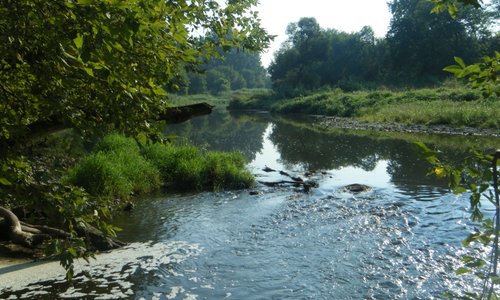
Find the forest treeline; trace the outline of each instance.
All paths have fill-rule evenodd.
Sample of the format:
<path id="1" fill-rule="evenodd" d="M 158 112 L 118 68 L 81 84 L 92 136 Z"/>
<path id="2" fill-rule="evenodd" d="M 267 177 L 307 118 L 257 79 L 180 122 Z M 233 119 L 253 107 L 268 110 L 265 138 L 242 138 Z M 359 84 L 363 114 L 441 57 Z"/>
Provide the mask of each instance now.
<path id="1" fill-rule="evenodd" d="M 221 57 L 212 59 L 206 63 L 193 70 L 183 72 L 180 92 L 184 94 L 204 94 L 209 93 L 215 95 L 232 90 L 264 88 L 268 88 L 271 86 L 269 77 L 264 67 L 262 66 L 259 53 L 255 52 L 233 49 L 227 52 L 220 51 Z"/>
<path id="2" fill-rule="evenodd" d="M 495 30 L 495 24 L 500 16 L 500 0 L 491 1 L 487 10 L 478 10 L 468 6 L 460 9 L 455 20 L 448 14 L 432 14 L 433 4 L 425 0 L 396 0 L 389 3 L 389 8 L 392 14 L 389 30 L 385 38 L 377 38 L 370 26 L 365 26 L 358 32 L 348 33 L 332 29 L 322 29 L 314 18 L 302 18 L 298 22 L 289 24 L 287 31 L 288 38 L 276 55 L 269 68 L 274 90 L 280 95 L 288 97 L 302 94 L 306 91 L 316 90 L 327 87 L 338 87 L 345 91 L 350 91 L 384 86 L 391 87 L 420 87 L 434 85 L 443 81 L 450 73 L 443 72 L 443 68 L 454 63 L 454 56 L 461 57 L 465 62 L 470 63 L 477 61 L 484 55 L 490 55 L 500 48 L 500 39 Z"/>
<path id="3" fill-rule="evenodd" d="M 332 29 L 321 28 L 315 18 L 302 18 L 297 22 L 289 24 L 286 31 L 288 38 L 275 55 L 268 69 L 268 77 L 261 64 L 258 55 L 243 51 L 233 51 L 222 55 L 224 59 L 214 60 L 202 67 L 203 73 L 191 72 L 186 75 L 187 83 L 185 91 L 190 94 L 207 93 L 217 94 L 231 89 L 267 87 L 271 81 L 274 92 L 280 97 L 290 97 L 307 94 L 311 91 L 328 88 L 340 88 L 346 92 L 364 89 L 410 87 L 416 88 L 434 86 L 452 75 L 443 71 L 444 67 L 454 64 L 454 56 L 460 57 L 467 63 L 477 62 L 483 55 L 490 55 L 496 50 L 500 49 L 500 39 L 497 33 L 500 16 L 500 0 L 492 0 L 484 9 L 478 10 L 471 6 L 460 8 L 455 20 L 448 14 L 431 13 L 434 4 L 426 0 L 394 0 L 388 3 L 392 16 L 389 31 L 383 39 L 376 37 L 372 28 L 366 25 L 360 31 L 350 33 Z"/>

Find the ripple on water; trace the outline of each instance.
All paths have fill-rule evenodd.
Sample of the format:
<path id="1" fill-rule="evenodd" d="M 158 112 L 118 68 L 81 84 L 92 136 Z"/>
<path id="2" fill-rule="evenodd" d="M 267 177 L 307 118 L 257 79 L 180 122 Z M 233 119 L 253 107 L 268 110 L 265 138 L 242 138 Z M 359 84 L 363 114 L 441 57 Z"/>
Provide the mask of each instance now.
<path id="1" fill-rule="evenodd" d="M 98 255 L 95 260 L 90 260 L 90 263 L 76 263 L 76 275 L 71 283 L 65 282 L 61 267 L 55 263 L 49 263 L 41 266 L 44 271 L 38 270 L 34 272 L 42 276 L 38 278 L 28 276 L 34 271 L 27 268 L 16 275 L 14 279 L 11 275 L 10 281 L 6 281 L 10 274 L 0 275 L 0 281 L 3 285 L 0 290 L 0 298 L 17 299 L 52 299 L 56 298 L 69 299 L 80 299 L 84 298 L 93 299 L 129 299 L 135 294 L 134 290 L 141 290 L 144 282 L 161 281 L 168 277 L 184 276 L 176 271 L 178 265 L 190 257 L 197 256 L 202 249 L 198 244 L 191 244 L 183 242 L 167 242 L 165 243 L 134 243 L 115 251 Z"/>

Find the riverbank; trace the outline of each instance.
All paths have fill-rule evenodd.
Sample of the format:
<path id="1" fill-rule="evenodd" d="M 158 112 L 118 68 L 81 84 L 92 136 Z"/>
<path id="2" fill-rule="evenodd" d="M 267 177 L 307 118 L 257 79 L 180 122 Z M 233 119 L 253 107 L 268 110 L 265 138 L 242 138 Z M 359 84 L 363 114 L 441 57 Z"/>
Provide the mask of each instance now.
<path id="1" fill-rule="evenodd" d="M 500 129 L 465 127 L 455 127 L 444 125 L 409 124 L 393 123 L 382 123 L 370 122 L 353 118 L 332 117 L 324 116 L 321 121 L 318 122 L 318 126 L 322 129 L 330 129 L 335 128 L 361 130 L 370 130 L 391 132 L 414 133 L 443 134 L 449 135 L 472 136 L 481 136 L 500 137 Z"/>
<path id="2" fill-rule="evenodd" d="M 246 110 L 251 109 L 268 110 L 273 113 L 284 114 L 297 114 L 322 115 L 330 117 L 354 119 L 353 124 L 349 121 L 333 121 L 349 128 L 363 127 L 367 129 L 415 131 L 439 133 L 448 133 L 461 132 L 466 135 L 479 133 L 494 136 L 500 127 L 500 98 L 493 96 L 487 99 L 482 98 L 480 92 L 462 87 L 439 87 L 439 88 L 398 91 L 383 90 L 346 92 L 339 89 L 317 92 L 304 96 L 287 99 L 281 99 L 271 91 L 265 92 L 261 91 L 251 94 L 235 95 L 227 108 L 233 110 Z M 479 129 L 473 130 L 467 128 Z"/>

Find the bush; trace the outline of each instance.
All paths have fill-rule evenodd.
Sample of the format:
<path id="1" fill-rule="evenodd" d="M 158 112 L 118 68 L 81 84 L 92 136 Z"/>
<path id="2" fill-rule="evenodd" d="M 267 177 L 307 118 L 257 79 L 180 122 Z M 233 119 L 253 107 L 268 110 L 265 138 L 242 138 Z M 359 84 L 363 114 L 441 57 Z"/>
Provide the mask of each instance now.
<path id="1" fill-rule="evenodd" d="M 120 166 L 115 165 L 109 158 L 109 155 L 99 151 L 98 153 L 92 154 L 83 159 L 77 166 L 70 171 L 67 180 L 68 183 L 83 187 L 89 193 L 96 196 L 111 196 L 123 198 L 128 197 L 132 191 L 131 183 L 121 174 Z"/>
<path id="2" fill-rule="evenodd" d="M 107 152 L 116 152 L 125 151 L 130 152 L 139 153 L 139 145 L 134 139 L 125 137 L 125 136 L 117 134 L 109 134 L 96 144 L 93 149 L 93 152 L 100 152 L 98 151 Z"/>

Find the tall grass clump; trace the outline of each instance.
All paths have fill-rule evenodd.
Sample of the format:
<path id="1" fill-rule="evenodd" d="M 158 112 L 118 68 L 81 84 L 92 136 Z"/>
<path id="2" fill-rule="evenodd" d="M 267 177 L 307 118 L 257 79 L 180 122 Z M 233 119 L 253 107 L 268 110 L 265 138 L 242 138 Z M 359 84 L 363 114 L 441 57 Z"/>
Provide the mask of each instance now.
<path id="1" fill-rule="evenodd" d="M 161 184 L 159 171 L 153 164 L 141 156 L 138 145 L 134 139 L 124 137 L 116 134 L 112 134 L 105 137 L 95 146 L 93 152 L 89 155 L 81 160 L 74 168 L 69 171 L 66 179 L 68 183 L 83 187 L 91 194 L 96 196 L 113 197 L 122 199 L 127 198 L 132 194 L 138 194 L 150 192 L 158 188 Z"/>
<path id="2" fill-rule="evenodd" d="M 231 189 L 236 189 L 249 188 L 255 184 L 255 180 L 253 175 L 245 169 L 245 158 L 241 153 L 235 152 L 228 153 L 222 152 L 210 152 L 205 157 L 203 169 L 204 184 L 214 190 Z"/>
<path id="3" fill-rule="evenodd" d="M 168 144 L 152 144 L 145 145 L 142 151 L 145 158 L 152 162 L 160 171 L 163 181 L 173 188 L 179 190 L 209 190 L 216 191 L 226 189 L 235 189 L 246 188 L 254 185 L 254 180 L 253 175 L 246 170 L 244 157 L 239 153 L 234 153 L 212 152 L 204 153 L 193 146 L 176 146 Z"/>
<path id="4" fill-rule="evenodd" d="M 150 192 L 164 185 L 176 190 L 200 191 L 205 190 L 218 191 L 226 189 L 234 189 L 247 188 L 253 186 L 255 182 L 252 174 L 246 170 L 244 156 L 239 153 L 210 152 L 206 153 L 193 146 L 178 146 L 158 143 L 150 144 L 139 144 L 134 139 L 114 134 L 105 137 L 95 145 L 93 151 L 68 172 L 65 182 L 85 188 L 90 194 L 101 197 L 126 199 L 132 194 L 141 194 Z"/>

